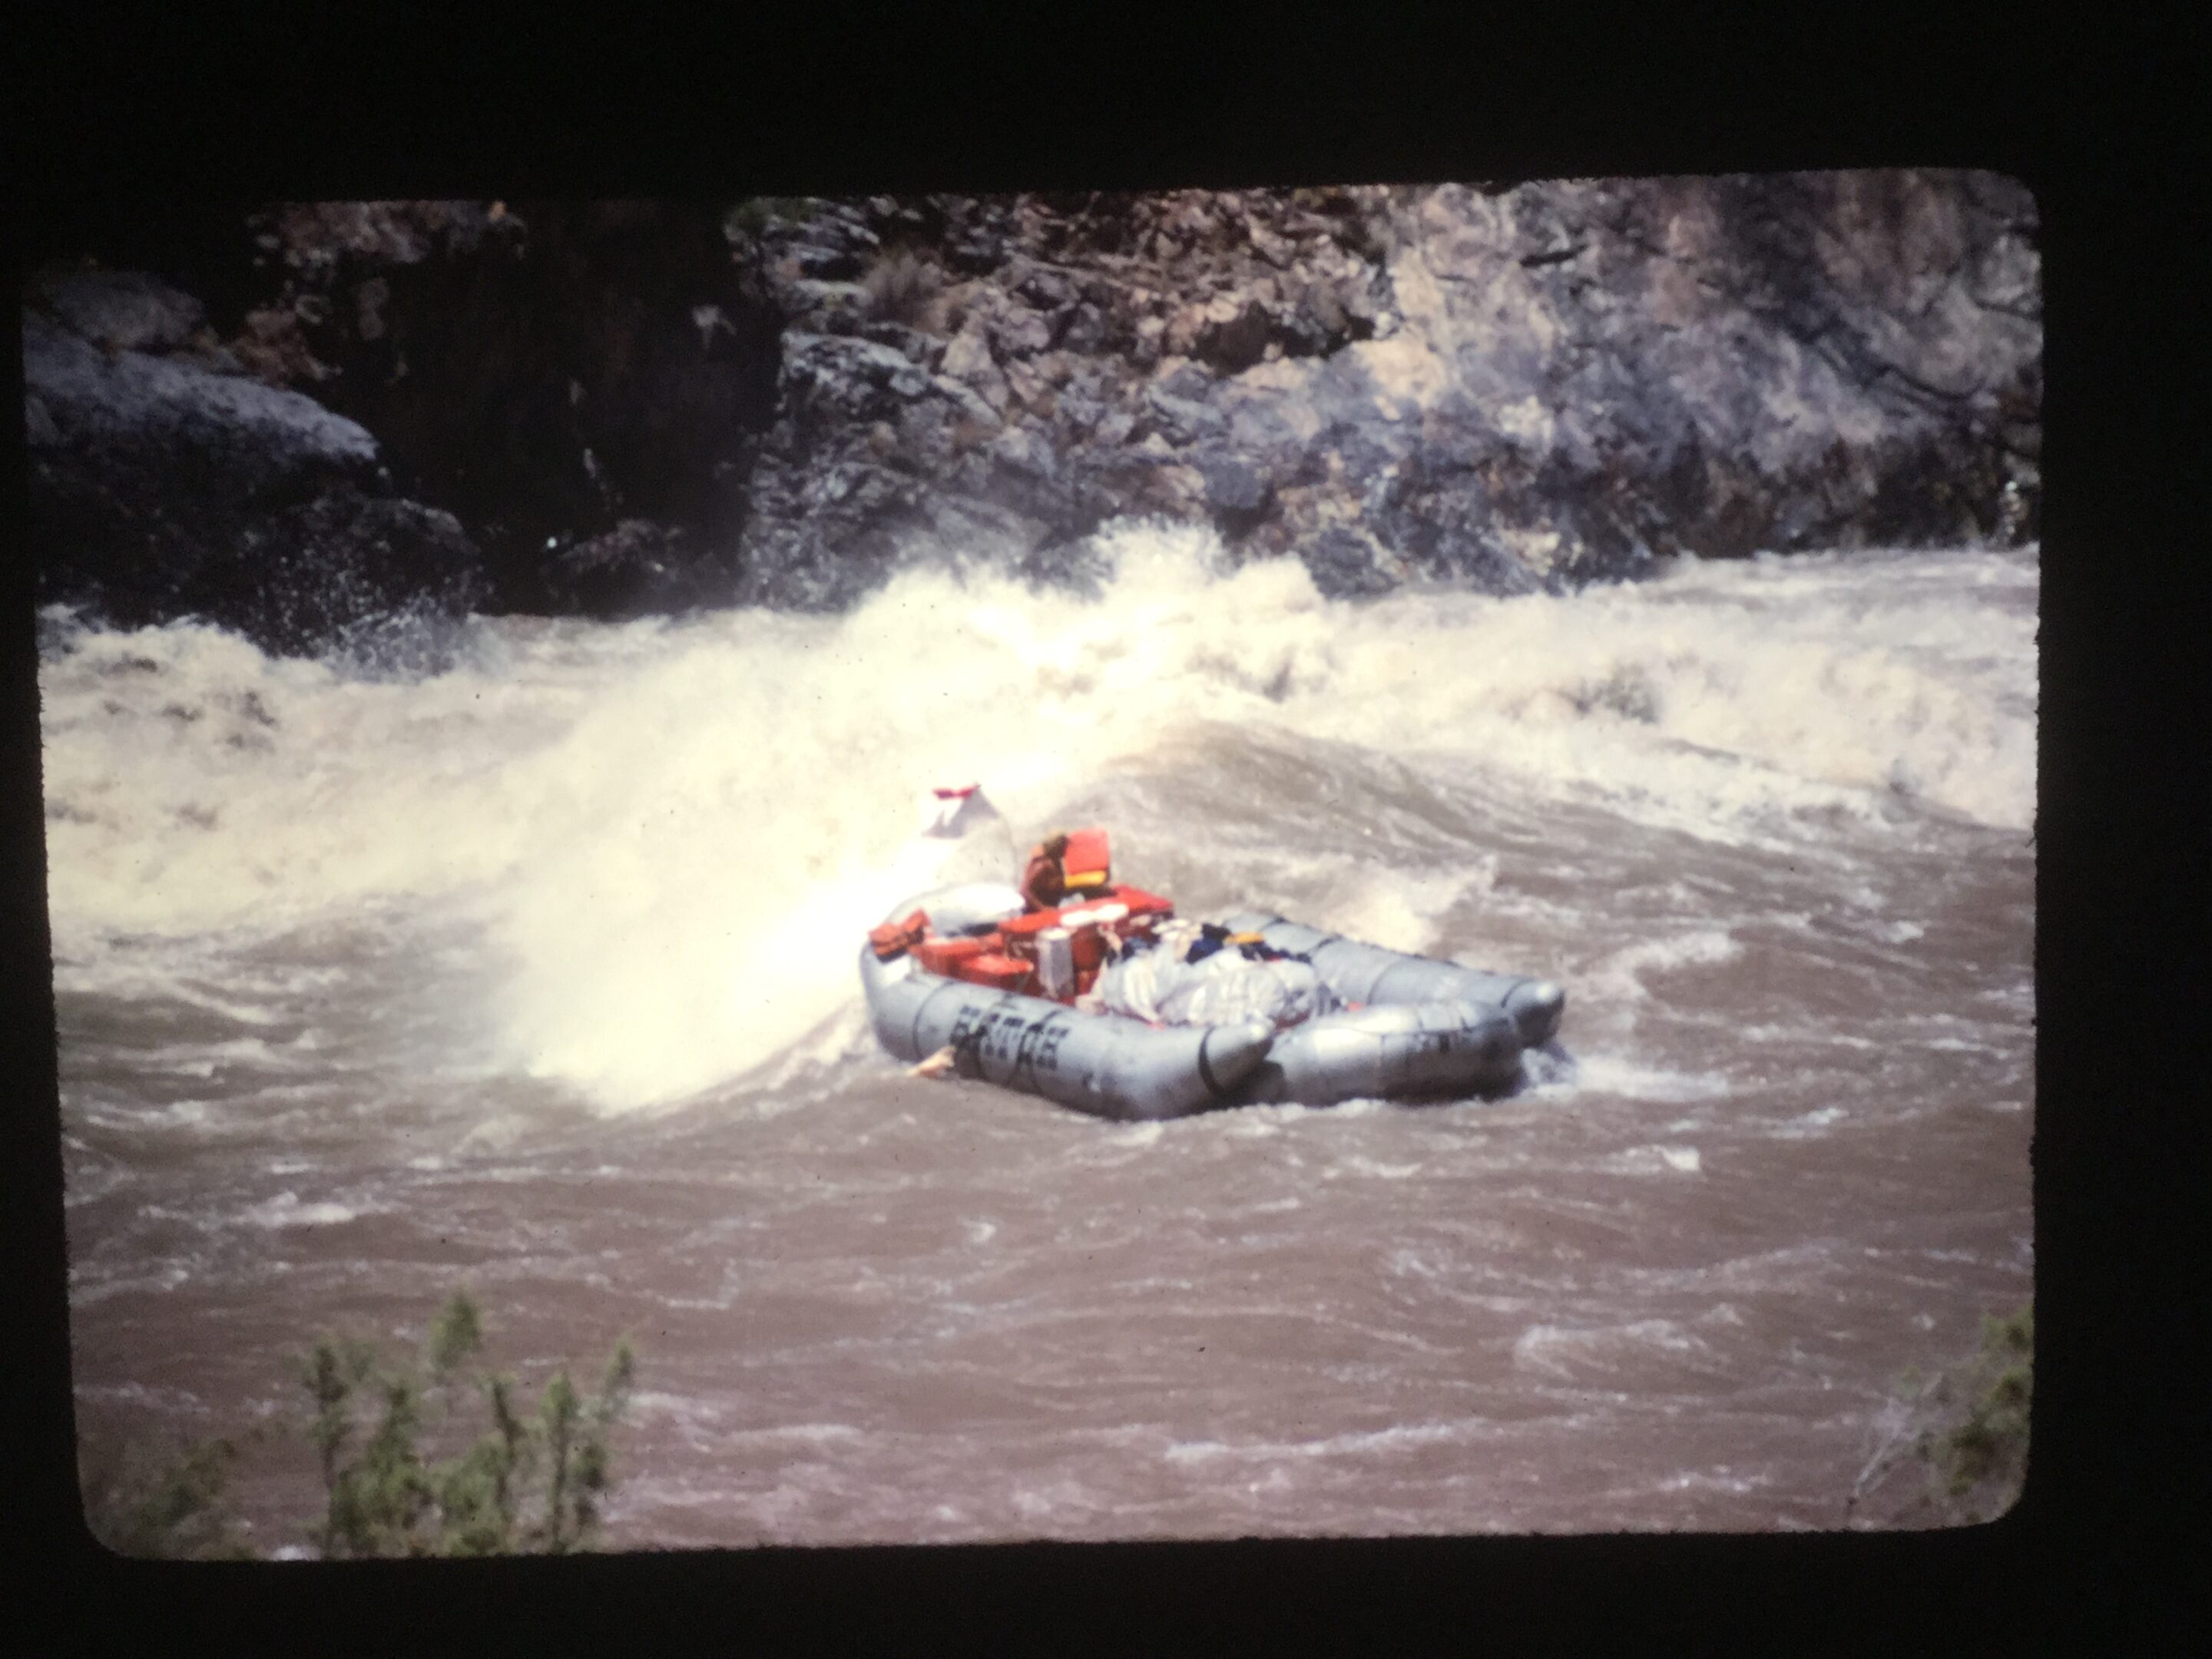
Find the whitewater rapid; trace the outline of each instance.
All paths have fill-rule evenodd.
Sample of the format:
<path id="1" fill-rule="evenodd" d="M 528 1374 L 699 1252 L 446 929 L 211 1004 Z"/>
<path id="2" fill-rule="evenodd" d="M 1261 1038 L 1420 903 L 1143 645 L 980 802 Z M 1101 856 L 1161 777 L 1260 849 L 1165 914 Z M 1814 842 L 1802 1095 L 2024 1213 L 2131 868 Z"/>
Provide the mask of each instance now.
<path id="1" fill-rule="evenodd" d="M 1293 560 L 1233 566 L 1208 532 L 1124 524 L 1101 538 L 1119 572 L 1098 600 L 1036 592 L 1002 578 L 914 572 L 839 619 L 741 611 L 611 627 L 517 619 L 479 622 L 447 672 L 383 680 L 324 663 L 270 659 L 236 638 L 197 625 L 70 635 L 41 667 L 50 884 L 58 975 L 71 986 L 148 968 L 104 951 L 101 941 L 268 937 L 335 919 L 428 917 L 471 953 L 476 1025 L 445 1058 L 560 1081 L 600 1110 L 662 1104 L 775 1061 L 852 1005 L 851 941 L 892 902 L 927 883 L 939 848 L 915 841 L 915 799 L 933 786 L 981 781 L 1024 836 L 1041 830 L 1096 780 L 1231 731 L 1357 752 L 1542 799 L 1583 803 L 1717 843 L 1783 848 L 1842 820 L 1907 836 L 1919 812 L 2025 831 L 2035 798 L 2033 559 L 2017 553 L 1838 556 L 1674 566 L 1651 581 L 1553 598 L 1407 592 L 1362 605 L 1326 601 Z M 1346 924 L 1398 948 L 1424 948 L 1428 919 L 1486 855 L 1472 848 L 1445 873 L 1404 872 L 1351 894 Z"/>
<path id="2" fill-rule="evenodd" d="M 730 612 L 617 626 L 513 618 L 471 622 L 434 673 L 274 659 L 204 626 L 107 632 L 48 615 L 40 674 L 76 1402 L 87 1455 L 247 1430 L 234 1490 L 258 1547 L 299 1551 L 319 1497 L 294 1365 L 314 1334 L 337 1329 L 405 1350 L 454 1287 L 479 1294 L 496 1364 L 529 1380 L 635 1341 L 641 1391 L 617 1438 L 608 1540 L 618 1546 L 1836 1527 L 1904 1376 L 1954 1364 L 2033 1292 L 2037 554 L 1869 550 L 1667 568 L 1641 584 L 1504 599 L 1443 591 L 1333 602 L 1292 562 L 1239 563 L 1206 534 L 1122 524 L 1102 539 L 1117 573 L 1090 599 L 978 574 L 911 572 L 843 617 Z M 1561 981 L 1566 1023 L 1503 1097 L 1424 1106 L 1263 1107 L 1129 1128 L 965 1080 L 915 1080 L 870 1038 L 854 966 L 862 930 L 975 845 L 917 839 L 917 796 L 978 781 L 1005 813 L 1002 862 L 1052 826 L 1108 825 L 1120 873 L 1200 916 L 1258 906 L 1382 944 Z"/>

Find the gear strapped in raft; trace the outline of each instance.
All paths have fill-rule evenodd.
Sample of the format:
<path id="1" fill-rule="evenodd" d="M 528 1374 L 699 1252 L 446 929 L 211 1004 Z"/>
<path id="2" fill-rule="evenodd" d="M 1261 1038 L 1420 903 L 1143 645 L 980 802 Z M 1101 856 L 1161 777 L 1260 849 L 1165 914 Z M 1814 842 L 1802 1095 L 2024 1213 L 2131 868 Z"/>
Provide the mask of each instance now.
<path id="1" fill-rule="evenodd" d="M 1022 889 L 987 881 L 943 888 L 902 902 L 870 936 L 859 963 L 874 1030 L 884 1048 L 927 1074 L 950 1070 L 1115 1120 L 1156 1120 L 1233 1105 L 1281 1101 L 1321 1105 L 1356 1098 L 1450 1097 L 1497 1091 L 1517 1076 L 1522 1048 L 1548 1042 L 1560 1024 L 1565 994 L 1554 983 L 1392 951 L 1254 911 L 1215 924 L 1180 920 L 1168 898 L 1114 880 L 1106 831 L 1087 828 L 1050 838 L 1036 850 Z M 1056 902 L 1038 903 L 1036 860 L 1050 856 L 1060 878 Z"/>

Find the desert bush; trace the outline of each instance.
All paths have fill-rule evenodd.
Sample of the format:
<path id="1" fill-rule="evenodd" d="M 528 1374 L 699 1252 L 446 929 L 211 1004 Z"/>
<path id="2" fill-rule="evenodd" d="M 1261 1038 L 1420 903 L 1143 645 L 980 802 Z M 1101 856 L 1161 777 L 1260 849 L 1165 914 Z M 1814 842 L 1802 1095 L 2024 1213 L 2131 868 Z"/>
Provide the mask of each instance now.
<path id="1" fill-rule="evenodd" d="M 196 1441 L 167 1461 L 139 1446 L 126 1446 L 112 1464 L 85 1470 L 86 1519 L 88 1528 L 106 1547 L 131 1559 L 249 1559 L 254 1553 L 240 1534 L 228 1503 L 227 1486 L 238 1448 L 228 1438 Z"/>
<path id="2" fill-rule="evenodd" d="M 2025 1479 L 2033 1391 L 2033 1324 L 2032 1306 L 2004 1319 L 1985 1317 L 1982 1352 L 1965 1379 L 1968 1402 L 1965 1419 L 1942 1431 L 1924 1434 L 1916 1449 L 1947 1498 L 1963 1499 L 1986 1487 L 1981 1495 L 1996 1502 L 1992 1513 L 2002 1512 L 2016 1497 Z"/>
<path id="3" fill-rule="evenodd" d="M 863 310 L 871 319 L 892 322 L 911 327 L 924 327 L 931 321 L 934 302 L 944 289 L 943 275 L 937 266 L 907 249 L 893 249 L 876 258 L 860 278 Z"/>
<path id="4" fill-rule="evenodd" d="M 473 1299 L 457 1291 L 433 1319 L 418 1358 L 389 1364 L 373 1344 L 338 1335 L 323 1335 L 298 1360 L 295 1375 L 311 1407 L 300 1433 L 313 1451 L 324 1496 L 322 1517 L 307 1529 L 307 1540 L 325 1559 L 573 1552 L 592 1541 L 614 1478 L 610 1436 L 626 1407 L 636 1367 L 631 1346 L 617 1342 L 592 1395 L 584 1395 L 563 1366 L 545 1382 L 532 1411 L 514 1376 L 471 1368 L 484 1346 L 483 1320 Z M 239 1454 L 234 1440 L 210 1437 L 164 1460 L 137 1445 L 88 1459 L 83 1474 L 88 1527 L 118 1553 L 141 1559 L 241 1559 L 254 1556 L 228 1505 L 228 1483 Z M 424 1455 L 426 1438 L 451 1443 L 471 1395 L 482 1404 L 483 1428 L 456 1455 L 437 1462 Z"/>
<path id="5" fill-rule="evenodd" d="M 2001 1515 L 2016 1501 L 2024 1486 L 2029 1451 L 2033 1392 L 2033 1320 L 2032 1305 L 2004 1318 L 1984 1317 L 1982 1348 L 1972 1358 L 1924 1379 L 1908 1372 L 1887 1412 L 1888 1431 L 1860 1475 L 1845 1505 L 1847 1517 L 1882 1524 L 1972 1525 Z"/>
<path id="6" fill-rule="evenodd" d="M 367 1346 L 328 1337 L 318 1341 L 301 1365 L 301 1378 L 315 1406 L 309 1434 L 321 1454 L 326 1504 L 314 1541 L 325 1557 L 566 1553 L 588 1542 L 612 1480 L 608 1435 L 625 1407 L 635 1374 L 634 1353 L 627 1341 L 617 1344 L 593 1396 L 580 1395 L 564 1366 L 545 1383 L 534 1416 L 519 1408 L 517 1383 L 511 1376 L 465 1370 L 483 1346 L 483 1320 L 472 1299 L 458 1291 L 441 1309 L 427 1334 L 420 1365 L 389 1370 Z M 489 1419 L 488 1429 L 457 1456 L 433 1465 L 418 1448 L 427 1402 L 434 1402 L 441 1421 L 451 1421 L 457 1396 L 479 1395 Z M 356 1403 L 372 1400 L 375 1424 L 358 1455 L 343 1462 L 339 1455 L 356 1431 Z"/>

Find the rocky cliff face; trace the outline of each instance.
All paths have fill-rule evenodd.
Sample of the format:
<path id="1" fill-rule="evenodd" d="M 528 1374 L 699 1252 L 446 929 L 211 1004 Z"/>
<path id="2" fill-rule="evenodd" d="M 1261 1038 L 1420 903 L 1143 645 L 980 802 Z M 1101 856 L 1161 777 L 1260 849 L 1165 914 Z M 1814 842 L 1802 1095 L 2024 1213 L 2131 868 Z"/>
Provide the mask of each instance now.
<path id="1" fill-rule="evenodd" d="M 726 599 L 746 496 L 750 437 L 774 418 L 781 317 L 732 255 L 718 207 L 690 203 L 405 202 L 294 204 L 256 219 L 276 291 L 247 315 L 235 350 L 258 374 L 316 396 L 378 435 L 402 488 L 452 508 L 479 538 L 501 608 L 611 614 Z"/>
<path id="2" fill-rule="evenodd" d="M 459 605 L 611 616 L 736 602 L 828 610 L 848 605 L 908 560 L 980 560 L 1077 586 L 1091 580 L 1083 539 L 1104 520 L 1133 514 L 1214 523 L 1236 554 L 1297 556 L 1333 595 L 1431 581 L 1504 592 L 1631 574 L 1657 554 L 2029 538 L 2037 532 L 2041 326 L 2033 201 L 2007 179 L 1954 172 L 1530 184 L 742 204 L 331 204 L 272 209 L 246 224 L 261 262 L 229 340 L 218 343 L 191 299 L 143 279 L 72 276 L 34 290 L 25 318 L 35 531 L 54 597 L 94 592 L 131 617 L 192 603 L 275 561 L 309 590 L 319 536 L 358 606 L 421 586 L 447 611 Z M 88 320 L 100 283 L 135 283 L 145 327 Z M 335 625 L 306 612 L 251 623 L 269 641 Z"/>
<path id="3" fill-rule="evenodd" d="M 1212 520 L 1237 549 L 1302 556 L 1326 592 L 1356 594 L 1427 579 L 1503 592 L 1628 574 L 1653 556 L 1884 543 L 1960 543 L 2032 535 L 2038 488 L 2040 323 L 2033 200 L 1989 175 L 1888 173 L 1082 198 L 817 204 L 758 233 L 757 252 L 787 315 L 781 411 L 763 447 L 742 559 L 748 596 L 790 605 L 842 604 L 903 550 L 988 550 L 1054 576 L 1080 579 L 1066 550 L 1104 518 L 1133 513 Z"/>
<path id="4" fill-rule="evenodd" d="M 340 646 L 375 656 L 404 641 L 416 621 L 462 615 L 486 597 L 477 550 L 453 515 L 397 495 L 371 434 L 303 395 L 254 380 L 212 336 L 198 301 L 138 275 L 90 273 L 34 284 L 22 321 L 32 524 L 46 597 L 75 600 L 125 626 L 198 615 L 224 622 L 273 652 L 309 652 Z"/>

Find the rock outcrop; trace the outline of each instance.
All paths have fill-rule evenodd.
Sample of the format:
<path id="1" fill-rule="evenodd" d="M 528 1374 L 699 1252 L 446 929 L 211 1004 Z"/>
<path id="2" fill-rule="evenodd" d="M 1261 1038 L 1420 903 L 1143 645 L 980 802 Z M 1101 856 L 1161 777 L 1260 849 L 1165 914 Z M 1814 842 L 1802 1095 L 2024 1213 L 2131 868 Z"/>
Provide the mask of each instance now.
<path id="1" fill-rule="evenodd" d="M 344 647 L 374 655 L 401 619 L 463 616 L 487 595 L 477 550 L 453 515 L 396 495 L 370 433 L 306 397 L 250 379 L 207 330 L 198 301 L 140 275 L 53 274 L 33 286 L 21 323 L 33 550 L 40 561 L 42 598 L 70 600 L 119 625 L 137 625 L 196 615 L 232 628 L 275 652 L 301 653 Z"/>
<path id="2" fill-rule="evenodd" d="M 779 419 L 763 444 L 742 559 L 748 598 L 804 606 L 845 603 L 899 556 L 980 555 L 1079 581 L 1073 545 L 1105 518 L 1133 513 L 1212 520 L 1237 550 L 1300 556 L 1327 592 L 1358 595 L 1423 579 L 1504 592 L 1630 574 L 1654 556 L 1885 543 L 1953 544 L 2031 537 L 2039 489 L 2040 317 L 2033 198 L 1989 174 L 1888 173 L 1474 186 L 806 204 L 758 230 L 755 252 L 791 319 Z"/>
<path id="3" fill-rule="evenodd" d="M 375 433 L 402 488 L 456 512 L 484 545 L 501 608 L 621 615 L 729 599 L 735 582 L 728 561 L 744 517 L 752 436 L 774 416 L 781 317 L 732 258 L 719 209 L 690 203 L 388 202 L 290 204 L 256 217 L 276 291 L 247 314 L 234 350 L 258 374 L 313 396 Z M 665 528 L 656 538 L 614 532 L 641 520 Z"/>
<path id="4" fill-rule="evenodd" d="M 1354 192 L 1181 192 L 1167 196 L 877 198 L 787 204 L 747 238 L 745 246 L 787 317 L 779 416 L 759 447 L 740 561 L 747 599 L 812 608 L 848 604 L 903 557 L 945 557 L 1010 566 L 1048 580 L 1079 581 L 1090 573 L 1078 544 L 1107 519 L 1127 515 L 1212 519 L 1242 537 L 1273 508 L 1270 467 L 1237 451 L 1211 388 L 1266 362 L 1322 356 L 1373 334 L 1384 288 L 1373 205 Z"/>
<path id="5" fill-rule="evenodd" d="M 1097 579 L 1089 532 L 1122 515 L 1212 523 L 1237 556 L 1294 555 L 1337 597 L 1430 582 L 1506 593 L 1634 574 L 1656 555 L 2027 540 L 2038 533 L 2041 324 L 2034 201 L 2013 181 L 1967 172 L 1887 172 L 1489 185 L 752 201 L 729 210 L 702 204 L 398 202 L 277 206 L 236 226 L 258 252 L 234 258 L 213 234 L 190 238 L 191 267 L 221 274 L 226 338 L 175 289 L 130 273 L 80 273 L 34 292 L 25 323 L 34 520 L 52 597 L 93 597 L 122 621 L 198 606 L 282 648 L 305 648 L 379 603 L 622 617 L 736 602 L 826 611 L 849 605 L 909 561 L 982 563 L 1079 588 Z"/>

